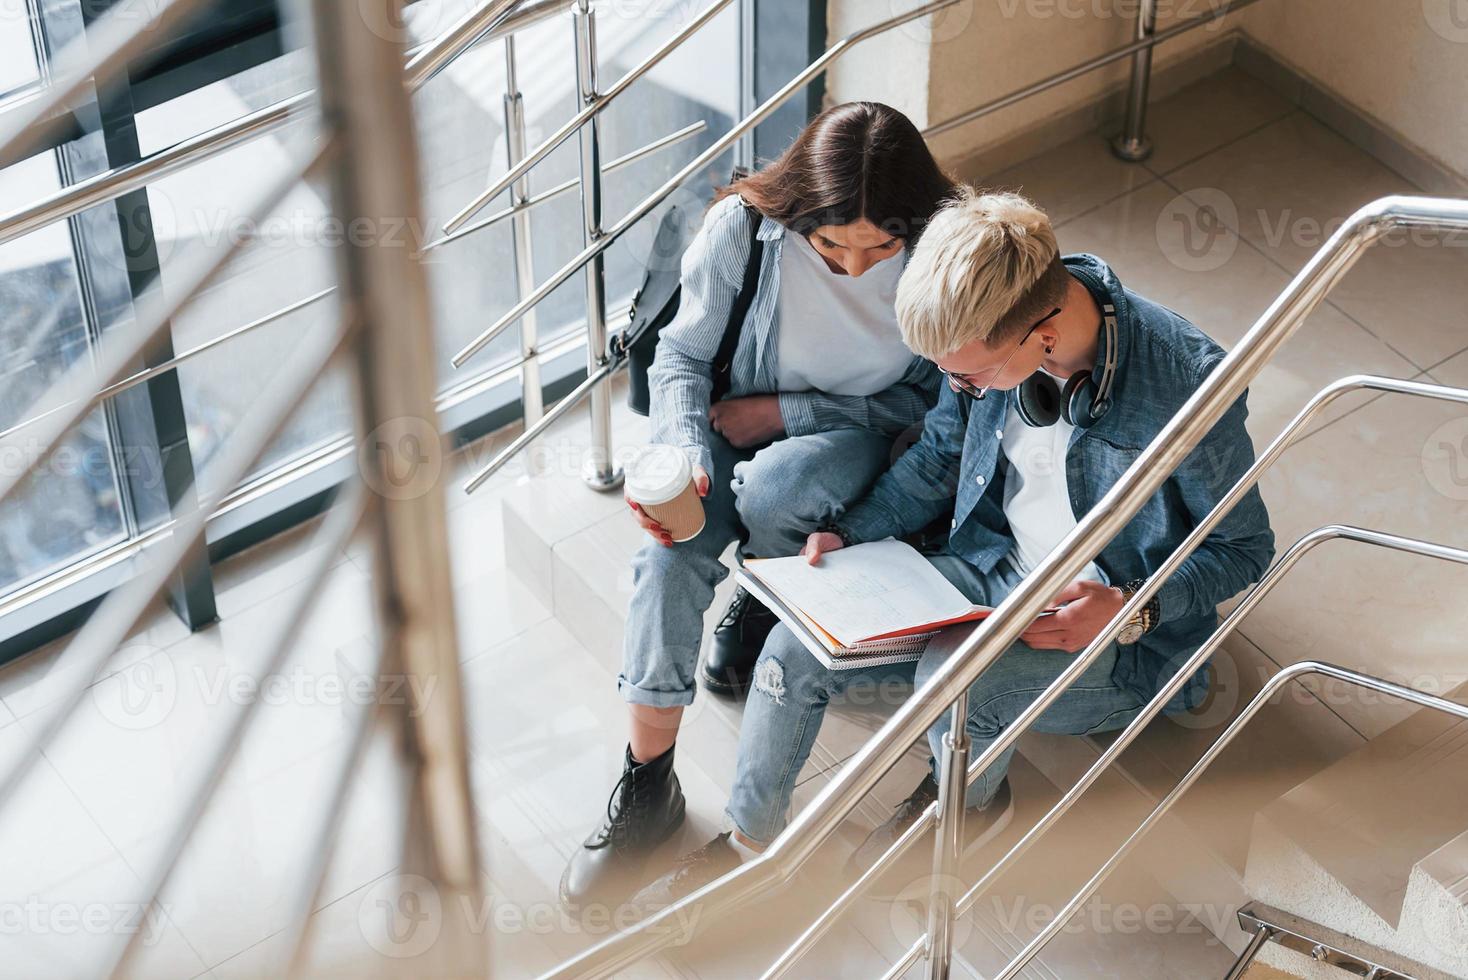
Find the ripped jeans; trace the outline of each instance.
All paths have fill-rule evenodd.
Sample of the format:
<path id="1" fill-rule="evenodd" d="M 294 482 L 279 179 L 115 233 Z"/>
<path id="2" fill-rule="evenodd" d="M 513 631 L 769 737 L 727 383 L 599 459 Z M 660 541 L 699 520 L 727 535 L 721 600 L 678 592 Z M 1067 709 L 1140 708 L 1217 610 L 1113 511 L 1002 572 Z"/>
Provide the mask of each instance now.
<path id="1" fill-rule="evenodd" d="M 757 663 L 742 722 L 735 779 L 726 816 L 730 824 L 755 843 L 768 844 L 784 828 L 797 779 L 811 752 L 829 704 L 894 707 L 911 693 L 911 685 L 924 683 L 973 630 L 969 625 L 952 628 L 932 640 L 919 662 L 841 671 L 825 668 L 782 623 L 771 632 Z M 1017 640 L 969 689 L 968 731 L 973 741 L 971 758 L 976 758 L 1073 659 L 1073 653 L 1037 650 Z M 1143 701 L 1111 679 L 1118 649 L 1114 642 L 1036 722 L 1034 730 L 1055 734 L 1088 734 L 1121 728 L 1138 715 Z M 952 554 L 928 556 L 933 565 L 971 601 L 995 606 L 1019 583 L 1019 575 L 1003 560 L 987 575 Z M 980 809 L 990 801 L 1004 779 L 1013 751 L 1002 753 L 968 789 L 967 804 Z M 948 713 L 928 732 L 931 751 L 937 756 L 948 727 Z"/>

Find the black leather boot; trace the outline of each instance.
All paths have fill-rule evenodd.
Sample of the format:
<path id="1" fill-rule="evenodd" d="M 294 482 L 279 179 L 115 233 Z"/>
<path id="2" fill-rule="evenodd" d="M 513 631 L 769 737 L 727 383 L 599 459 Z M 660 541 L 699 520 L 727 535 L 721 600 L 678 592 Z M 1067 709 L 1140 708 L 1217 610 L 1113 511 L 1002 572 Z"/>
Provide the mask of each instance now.
<path id="1" fill-rule="evenodd" d="M 895 810 L 893 815 L 871 832 L 847 860 L 845 875 L 854 880 L 869 869 L 922 815 L 937 798 L 940 788 L 930 773 Z M 1007 828 L 1014 814 L 1014 802 L 1007 777 L 988 805 L 983 810 L 969 809 L 965 814 L 963 847 L 959 859 L 968 860 Z M 868 894 L 874 898 L 905 896 L 915 882 L 924 887 L 932 868 L 932 843 L 928 838 L 908 847 L 905 853 L 869 887 Z"/>
<path id="2" fill-rule="evenodd" d="M 754 667 L 766 639 L 778 620 L 777 616 L 742 588 L 736 588 L 734 597 L 718 627 L 714 631 L 711 647 L 701 672 L 703 686 L 712 693 L 727 697 L 743 697 L 747 692 Z"/>
<path id="3" fill-rule="evenodd" d="M 651 854 L 677 831 L 685 817 L 685 800 L 673 767 L 674 747 L 652 760 L 638 765 L 627 748 L 623 773 L 609 798 L 604 821 L 574 853 L 560 881 L 559 898 L 565 908 L 579 913 L 590 905 L 612 906 L 621 902 L 647 882 L 646 865 Z"/>
<path id="4" fill-rule="evenodd" d="M 638 918 L 644 918 L 683 898 L 739 866 L 741 862 L 739 854 L 729 842 L 730 833 L 726 832 L 719 835 L 702 847 L 679 859 L 674 868 L 636 893 L 628 902 Z"/>

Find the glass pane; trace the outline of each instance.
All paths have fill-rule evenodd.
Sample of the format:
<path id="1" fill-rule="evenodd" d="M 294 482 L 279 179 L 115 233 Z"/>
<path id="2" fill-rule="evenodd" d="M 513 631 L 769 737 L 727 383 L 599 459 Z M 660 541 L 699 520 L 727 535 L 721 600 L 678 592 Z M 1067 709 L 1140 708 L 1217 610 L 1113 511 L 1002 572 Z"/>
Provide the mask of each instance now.
<path id="1" fill-rule="evenodd" d="M 39 81 L 39 72 L 33 44 L 30 19 L 25 13 L 25 4 L 13 3 L 7 5 L 0 19 L 0 99 Z"/>
<path id="2" fill-rule="evenodd" d="M 148 192 L 165 284 L 184 256 L 198 250 L 221 250 L 241 235 L 251 239 L 218 280 L 173 321 L 175 351 L 184 351 L 244 325 L 273 315 L 335 284 L 332 252 L 322 241 L 321 219 L 328 213 L 323 188 L 299 185 L 271 219 L 258 227 L 247 227 L 239 209 L 286 166 L 294 150 L 311 135 L 309 122 L 255 140 L 150 185 Z M 179 371 L 192 453 L 202 489 L 217 492 L 214 466 L 219 448 L 307 334 L 335 328 L 339 312 L 333 295 L 224 343 L 182 366 Z M 138 114 L 141 152 L 149 153 L 305 89 L 311 82 L 304 52 L 296 52 Z M 271 471 L 336 439 L 350 428 L 350 405 L 344 375 L 325 377 L 263 459 L 256 472 Z"/>
<path id="3" fill-rule="evenodd" d="M 104 415 L 99 409 L 82 422 L 50 460 L 33 473 L 4 505 L 5 517 L 0 522 L 0 594 L 7 593 L 40 576 L 122 539 L 124 527 L 114 463 Z M 67 224 L 57 223 L 0 247 L 0 417 L 0 430 L 30 418 L 36 403 L 76 360 L 88 356 L 88 336 Z M 7 212 L 59 189 L 54 158 L 49 152 L 0 171 L 0 212 Z M 2 460 L 7 469 L 26 465 L 35 454 L 24 446 L 22 433 L 22 458 Z"/>
<path id="4" fill-rule="evenodd" d="M 703 133 L 607 175 L 603 190 L 603 226 L 613 224 L 731 126 L 738 98 L 737 11 L 732 6 L 696 35 L 680 52 L 642 78 L 601 117 L 602 165 L 700 119 L 709 125 Z M 431 238 L 440 236 L 442 223 L 506 170 L 503 97 L 505 89 L 504 46 L 493 41 L 472 49 L 431 80 L 415 101 L 423 153 L 426 208 Z M 445 384 L 478 374 L 517 355 L 518 332 L 512 327 L 457 373 L 448 358 L 517 302 L 511 225 L 505 221 L 434 251 L 431 270 L 439 344 L 440 378 Z M 517 73 L 527 118 L 527 143 L 532 149 L 579 109 L 571 18 L 557 16 L 516 34 Z M 681 4 L 652 4 L 630 16 L 606 7 L 597 20 L 601 84 L 604 89 L 684 25 L 693 11 Z M 536 283 L 540 283 L 584 248 L 581 200 L 574 189 L 537 207 L 531 214 Z M 624 306 L 638 287 L 660 209 L 605 253 L 609 311 Z M 584 279 L 577 273 L 536 308 L 536 323 L 542 345 L 584 325 Z M 579 144 L 574 136 L 530 172 L 532 195 L 579 176 Z M 413 23 L 438 30 L 451 19 L 448 8 L 431 15 L 432 5 L 426 0 L 411 9 L 423 11 Z M 692 179 L 680 198 L 708 197 L 709 180 Z M 503 195 L 480 211 L 477 221 L 507 207 L 509 195 Z M 708 171 L 727 174 L 729 156 Z"/>

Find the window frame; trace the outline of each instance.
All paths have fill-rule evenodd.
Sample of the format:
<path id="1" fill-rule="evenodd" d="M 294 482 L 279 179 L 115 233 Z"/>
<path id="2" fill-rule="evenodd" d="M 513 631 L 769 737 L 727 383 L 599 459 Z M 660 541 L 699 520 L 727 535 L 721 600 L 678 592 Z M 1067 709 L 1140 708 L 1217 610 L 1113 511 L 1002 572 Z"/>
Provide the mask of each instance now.
<path id="1" fill-rule="evenodd" d="M 184 592 L 183 620 L 193 630 L 215 618 L 211 565 L 314 517 L 325 509 L 353 466 L 349 436 L 331 444 L 279 466 L 227 494 L 207 522 L 204 547 L 175 584 L 174 595 Z M 276 0 L 215 0 L 204 19 L 147 52 L 118 85 L 130 109 L 118 113 L 106 128 L 126 128 L 132 115 L 286 54 L 282 20 Z M 130 536 L 0 598 L 0 665 L 77 628 L 108 592 L 132 578 L 160 542 L 167 540 L 170 524 L 146 527 L 129 524 Z M 440 422 L 456 446 L 467 444 L 520 418 L 524 412 L 516 366 L 493 365 L 439 393 Z M 740 81 L 743 103 L 762 93 L 765 78 L 785 80 L 808 63 L 797 53 L 824 45 L 825 0 L 804 0 L 799 20 L 813 35 L 803 44 L 781 46 L 779 57 L 762 57 L 757 49 L 741 58 Z M 541 365 L 542 397 L 550 405 L 586 378 L 584 330 L 574 330 L 546 347 Z M 141 436 L 110 425 L 117 455 L 143 451 L 157 454 L 179 434 L 183 408 L 180 400 L 176 418 L 164 412 L 162 423 Z M 816 88 L 791 113 L 760 125 L 752 144 L 759 147 L 787 141 L 821 101 Z M 766 30 L 781 0 L 740 0 L 739 45 L 746 50 Z M 171 457 L 169 497 L 176 513 L 189 509 L 185 487 L 193 483 L 193 461 Z M 88 10 L 88 23 L 120 0 L 26 0 L 43 30 L 54 7 L 73 2 Z M 58 151 L 86 136 L 84 108 L 40 152 Z M 143 209 L 131 219 L 152 226 L 145 190 L 126 206 Z M 0 104 L 0 119 L 24 104 L 28 93 L 21 91 Z M 133 158 L 113 152 L 108 166 L 122 166 L 139 157 L 133 136 Z M 617 324 L 626 316 L 625 308 L 609 311 L 608 323 Z M 150 382 L 134 390 L 159 402 Z M 788 42 L 791 25 L 786 18 L 779 28 Z M 177 372 L 164 373 L 177 394 Z M 148 363 L 162 359 L 155 350 Z"/>

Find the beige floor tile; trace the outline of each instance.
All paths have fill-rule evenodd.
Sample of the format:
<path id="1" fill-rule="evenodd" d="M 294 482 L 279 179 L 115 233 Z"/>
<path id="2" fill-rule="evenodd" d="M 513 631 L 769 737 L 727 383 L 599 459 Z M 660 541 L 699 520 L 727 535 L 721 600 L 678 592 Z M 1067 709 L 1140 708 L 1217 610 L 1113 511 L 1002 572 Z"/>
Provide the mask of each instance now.
<path id="1" fill-rule="evenodd" d="M 1123 162 L 1112 154 L 1106 141 L 1098 135 L 1092 134 L 1071 141 L 1026 162 L 991 175 L 963 175 L 983 190 L 1011 190 L 1024 194 L 1046 210 L 1056 225 L 1063 223 L 1155 180 L 1155 175 L 1142 166 Z"/>
<path id="2" fill-rule="evenodd" d="M 1265 84 L 1232 66 L 1184 88 L 1152 106 L 1149 111 L 1148 130 L 1154 142 L 1154 152 L 1145 164 L 1148 169 L 1159 174 L 1165 174 L 1291 113 L 1294 107 Z"/>
<path id="3" fill-rule="evenodd" d="M 1468 329 L 1462 312 L 1468 307 L 1468 279 L 1462 272 L 1468 265 L 1468 233 L 1439 234 L 1399 232 L 1368 251 L 1331 294 L 1331 302 L 1424 369 L 1460 351 L 1468 341 Z"/>
<path id="4" fill-rule="evenodd" d="M 140 931 L 139 944 L 123 977 L 168 980 L 190 980 L 205 973 L 205 965 L 169 918 L 167 910 L 143 912 L 138 899 L 139 881 L 121 857 L 115 857 L 26 894 L 17 910 L 25 927 L 20 933 L 8 931 L 0 940 L 0 956 L 6 975 L 44 980 L 102 975 L 103 964 L 117 955 L 130 932 Z"/>
<path id="5" fill-rule="evenodd" d="M 470 660 L 490 648 L 550 618 L 550 612 L 524 585 L 515 574 L 501 566 L 455 588 L 454 596 L 460 646 L 459 653 L 461 661 Z"/>
<path id="6" fill-rule="evenodd" d="M 251 547 L 214 566 L 216 604 L 221 618 L 225 618 L 247 607 L 279 595 L 304 578 L 308 571 L 313 555 L 320 546 L 314 536 L 324 519 L 316 518 Z M 347 553 L 343 550 L 334 557 L 333 564 L 338 565 L 347 560 Z"/>
<path id="7" fill-rule="evenodd" d="M 1192 239 L 1201 219 L 1198 205 L 1159 183 L 1146 187 L 1060 228 L 1062 250 L 1094 252 L 1109 263 L 1129 288 L 1184 315 L 1226 348 L 1233 347 L 1288 284 L 1288 277 L 1261 254 L 1226 230 L 1206 249 Z M 1356 324 L 1327 306 L 1312 315 L 1250 388 L 1250 430 L 1258 447 L 1265 446 L 1315 393 L 1338 377 L 1361 372 L 1408 378 L 1416 373 L 1410 364 Z M 1327 410 L 1320 422 L 1339 418 L 1367 399 L 1350 395 Z"/>
<path id="8" fill-rule="evenodd" d="M 1298 111 L 1170 175 L 1170 181 L 1184 191 L 1208 188 L 1223 192 L 1238 218 L 1220 208 L 1220 217 L 1291 272 L 1301 269 L 1333 232 L 1361 206 L 1384 195 L 1413 192 L 1409 182 L 1304 113 Z"/>
<path id="9" fill-rule="evenodd" d="M 115 847 L 49 760 L 44 757 L 34 763 L 12 802 L 0 812 L 0 832 L 11 845 L 0 851 L 0 880 L 5 882 L 5 895 L 12 898 L 60 881 L 118 857 Z M 31 735 L 21 722 L 0 730 L 0 771 L 7 773 L 29 749 Z"/>
<path id="10" fill-rule="evenodd" d="M 1361 206 L 1386 195 L 1419 193 L 1409 182 L 1308 117 L 1297 113 L 1173 173 L 1168 181 L 1202 204 L 1210 204 L 1224 221 L 1293 274 L 1323 246 L 1330 235 Z M 1461 315 L 1468 292 L 1461 270 L 1468 251 L 1468 235 L 1398 231 L 1369 250 L 1330 295 L 1330 302 L 1422 369 L 1460 350 L 1465 338 Z"/>
<path id="11" fill-rule="evenodd" d="M 1468 350 L 1465 350 L 1431 369 L 1429 373 L 1439 383 L 1461 387 L 1468 387 Z"/>
<path id="12" fill-rule="evenodd" d="M 1241 874 L 1246 860 L 1253 812 L 1361 745 L 1365 740 L 1300 684 L 1291 684 L 1278 698 L 1268 703 L 1179 802 L 1174 812 L 1192 826 L 1209 847 Z M 1212 684 L 1208 700 L 1196 710 L 1154 721 L 1122 755 L 1118 765 L 1159 799 L 1169 792 L 1281 667 L 1242 636 L 1234 635 L 1213 658 Z M 1114 733 L 1094 738 L 1099 745 L 1111 745 Z"/>
<path id="13" fill-rule="evenodd" d="M 1461 638 L 1468 627 L 1468 613 L 1460 599 L 1468 585 L 1468 567 L 1348 542 L 1329 542 L 1304 560 L 1251 615 L 1243 630 L 1277 663 L 1318 658 L 1427 689 L 1448 690 L 1468 680 L 1461 654 Z M 1468 477 L 1462 470 L 1461 454 L 1450 455 L 1467 433 L 1468 415 L 1461 406 L 1393 396 L 1380 400 L 1295 446 L 1262 483 L 1281 550 L 1306 532 L 1327 523 L 1346 523 L 1468 548 Z M 1411 709 L 1332 685 L 1316 685 L 1327 704 L 1365 735 L 1375 736 Z"/>
<path id="14" fill-rule="evenodd" d="M 70 647 L 79 634 L 74 632 L 57 639 L 37 650 L 0 667 L 0 700 L 15 717 L 25 717 L 56 701 L 82 681 L 83 670 L 78 655 L 80 651 Z M 136 631 L 109 657 L 89 683 L 94 684 L 150 656 L 171 644 L 186 639 L 190 635 L 173 613 L 161 607 L 157 612 L 151 611 L 145 616 L 146 625 Z"/>
<path id="15" fill-rule="evenodd" d="M 469 582 L 492 570 L 504 568 L 505 554 L 502 530 L 502 492 L 491 492 L 477 497 L 464 506 L 448 512 L 448 533 L 452 576 L 455 583 Z M 370 562 L 370 555 L 364 553 L 359 561 L 364 564 Z"/>
<path id="16" fill-rule="evenodd" d="M 224 731 L 254 690 L 266 652 L 257 645 L 271 630 L 257 621 L 251 634 L 256 644 L 220 642 L 221 625 L 140 662 L 94 686 L 47 753 L 74 793 L 123 852 L 131 856 L 152 846 L 162 815 L 175 813 L 195 785 Z M 396 689 L 376 687 L 364 671 L 368 660 L 365 640 L 355 643 L 338 640 L 332 644 L 308 644 L 297 649 L 279 678 L 260 689 L 260 705 L 228 778 L 247 781 L 271 774 L 344 738 L 348 707 L 379 692 L 396 693 Z M 30 731 L 34 723 L 27 717 L 19 723 Z"/>
<path id="17" fill-rule="evenodd" d="M 316 852 L 314 834 L 326 805 L 324 787 L 333 784 L 347 746 L 342 742 L 267 776 L 250 782 L 235 780 L 222 787 L 193 837 L 162 897 L 176 925 L 208 964 L 220 963 L 287 927 L 302 881 L 302 872 Z M 332 865 L 318 902 L 328 904 L 398 866 L 400 859 L 398 843 L 402 838 L 402 808 L 398 790 L 400 783 L 390 739 L 381 731 L 356 775 L 347 816 L 335 842 Z M 147 861 L 160 842 L 155 839 L 138 848 L 135 862 Z"/>

